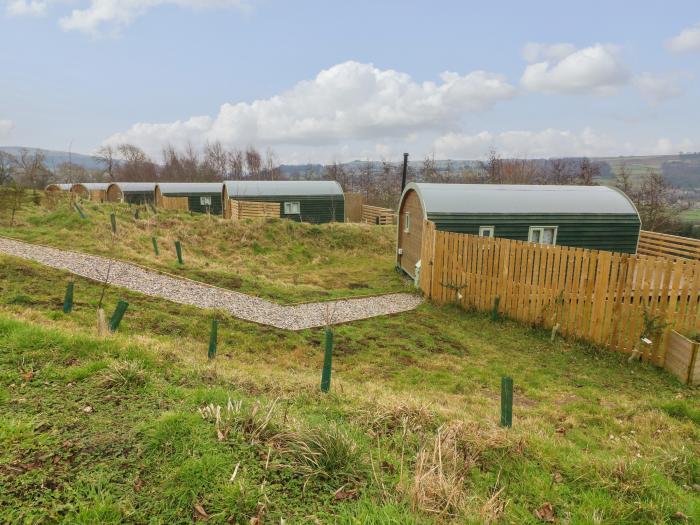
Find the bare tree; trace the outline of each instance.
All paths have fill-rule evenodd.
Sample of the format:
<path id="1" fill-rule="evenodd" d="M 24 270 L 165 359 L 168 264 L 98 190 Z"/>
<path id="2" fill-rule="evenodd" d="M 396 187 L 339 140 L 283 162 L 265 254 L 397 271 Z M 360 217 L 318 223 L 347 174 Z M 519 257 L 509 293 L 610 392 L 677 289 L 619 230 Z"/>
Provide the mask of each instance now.
<path id="1" fill-rule="evenodd" d="M 227 177 L 229 166 L 229 154 L 218 140 L 216 142 L 206 145 L 204 149 L 204 168 L 208 173 L 206 178 L 210 178 L 210 174 L 213 180 L 225 180 Z"/>
<path id="2" fill-rule="evenodd" d="M 97 152 L 96 158 L 104 165 L 104 171 L 107 175 L 110 181 L 115 181 L 115 175 L 114 177 L 115 167 L 115 158 L 116 152 L 114 148 L 110 145 L 105 145 L 100 148 Z"/>
<path id="3" fill-rule="evenodd" d="M 6 152 L 0 151 L 0 186 L 6 186 L 10 184 L 14 181 L 13 175 L 17 164 L 16 159 L 12 154 Z"/>
<path id="4" fill-rule="evenodd" d="M 45 164 L 45 156 L 41 151 L 35 150 L 21 149 L 19 155 L 15 160 L 16 164 L 15 168 L 17 176 L 17 181 L 19 185 L 33 189 L 34 198 L 38 202 L 39 198 L 36 189 L 42 189 L 51 182 L 52 174 Z"/>
<path id="5" fill-rule="evenodd" d="M 596 185 L 594 179 L 600 175 L 600 167 L 597 163 L 591 162 L 589 158 L 585 157 L 579 162 L 578 184 L 583 185 Z"/>
<path id="6" fill-rule="evenodd" d="M 144 151 L 136 146 L 131 144 L 120 144 L 117 149 L 118 154 L 122 158 L 122 162 L 115 168 L 115 175 L 123 181 L 145 181 L 147 182 L 156 180 L 157 176 L 157 170 L 155 165 Z"/>
<path id="7" fill-rule="evenodd" d="M 242 150 L 235 149 L 228 152 L 228 169 L 230 178 L 234 180 L 242 180 L 244 173 L 244 164 L 245 166 L 244 156 Z"/>
<path id="8" fill-rule="evenodd" d="M 615 183 L 615 187 L 621 190 L 622 192 L 631 197 L 634 195 L 634 190 L 631 179 L 630 175 L 626 169 L 625 163 L 621 164 L 617 174 Z"/>
<path id="9" fill-rule="evenodd" d="M 277 180 L 281 179 L 281 171 L 275 154 L 271 148 L 266 149 L 262 178 L 266 180 Z"/>
<path id="10" fill-rule="evenodd" d="M 90 177 L 88 170 L 84 166 L 63 162 L 56 167 L 55 174 L 56 181 L 69 183 L 82 182 L 87 181 Z"/>
<path id="11" fill-rule="evenodd" d="M 547 162 L 547 169 L 546 169 L 543 182 L 548 184 L 567 185 L 572 184 L 573 178 L 574 177 L 572 167 L 570 160 L 561 158 L 557 158 L 551 159 Z"/>
<path id="12" fill-rule="evenodd" d="M 16 214 L 21 208 L 25 199 L 25 189 L 20 185 L 14 181 L 13 181 L 4 188 L 0 188 L 0 216 L 4 216 L 9 219 L 9 223 L 10 227 L 14 227 Z"/>
<path id="13" fill-rule="evenodd" d="M 665 233 L 677 233 L 681 226 L 680 213 L 688 207 L 680 203 L 673 189 L 660 172 L 650 169 L 642 181 L 638 191 L 632 191 L 630 196 L 634 201 L 639 212 L 643 228 L 647 230 Z"/>
<path id="14" fill-rule="evenodd" d="M 248 177 L 255 179 L 259 178 L 261 172 L 262 164 L 262 158 L 260 154 L 253 146 L 249 146 L 245 152 L 245 164 Z"/>

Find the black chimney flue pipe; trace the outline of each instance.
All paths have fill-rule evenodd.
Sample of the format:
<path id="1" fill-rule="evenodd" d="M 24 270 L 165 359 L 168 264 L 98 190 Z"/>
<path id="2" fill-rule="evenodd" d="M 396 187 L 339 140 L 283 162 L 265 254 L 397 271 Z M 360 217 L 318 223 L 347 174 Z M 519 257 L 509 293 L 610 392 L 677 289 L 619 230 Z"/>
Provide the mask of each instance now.
<path id="1" fill-rule="evenodd" d="M 404 190 L 406 185 L 407 170 L 409 153 L 404 153 L 403 169 L 402 174 L 402 178 L 401 192 L 402 194 Z"/>

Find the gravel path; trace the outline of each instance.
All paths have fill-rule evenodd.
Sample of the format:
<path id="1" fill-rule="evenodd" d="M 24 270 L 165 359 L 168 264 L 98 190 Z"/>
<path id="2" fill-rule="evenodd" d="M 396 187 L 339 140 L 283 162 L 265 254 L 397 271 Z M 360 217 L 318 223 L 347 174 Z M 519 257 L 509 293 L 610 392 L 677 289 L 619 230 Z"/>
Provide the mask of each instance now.
<path id="1" fill-rule="evenodd" d="M 327 313 L 332 311 L 332 323 L 334 324 L 408 311 L 416 308 L 422 300 L 416 295 L 400 293 L 363 298 L 304 304 L 295 306 L 282 306 L 266 300 L 236 292 L 162 274 L 127 263 L 115 261 L 112 266 L 109 281 L 111 285 L 119 286 L 148 295 L 167 299 L 174 302 L 206 308 L 216 308 L 224 310 L 237 318 L 283 329 L 294 330 L 324 326 Z M 30 260 L 94 280 L 103 281 L 108 267 L 108 260 L 102 257 L 45 247 L 8 239 L 0 238 L 0 252 Z"/>

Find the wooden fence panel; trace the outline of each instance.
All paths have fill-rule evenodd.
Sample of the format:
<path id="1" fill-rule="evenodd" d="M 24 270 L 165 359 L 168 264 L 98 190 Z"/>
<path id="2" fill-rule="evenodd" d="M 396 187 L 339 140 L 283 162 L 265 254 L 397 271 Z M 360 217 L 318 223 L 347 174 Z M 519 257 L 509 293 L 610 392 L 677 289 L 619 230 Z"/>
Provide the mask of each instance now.
<path id="1" fill-rule="evenodd" d="M 232 220 L 240 220 L 250 218 L 275 217 L 280 218 L 280 203 L 276 202 L 248 201 L 231 199 L 230 204 L 231 216 Z"/>
<path id="2" fill-rule="evenodd" d="M 362 205 L 361 215 L 362 215 L 361 221 L 370 224 L 381 224 L 379 225 L 393 224 L 397 224 L 397 216 L 395 210 L 386 208 L 366 205 Z"/>
<path id="3" fill-rule="evenodd" d="M 456 303 L 486 311 L 493 309 L 495 300 L 499 298 L 499 312 L 516 320 L 548 328 L 557 325 L 561 335 L 584 339 L 620 352 L 640 352 L 644 360 L 663 365 L 668 339 L 673 328 L 687 333 L 700 329 L 700 261 L 691 259 L 622 254 L 577 248 L 550 246 L 504 239 L 496 239 L 436 230 L 433 222 L 425 221 L 424 228 L 419 285 L 423 292 L 437 304 Z M 664 326 L 651 345 L 641 344 L 639 339 L 645 331 L 645 315 Z"/>
<path id="4" fill-rule="evenodd" d="M 644 255 L 667 257 L 673 259 L 677 259 L 682 258 L 694 260 L 700 260 L 700 240 L 673 235 L 641 230 L 638 247 L 638 253 Z"/>

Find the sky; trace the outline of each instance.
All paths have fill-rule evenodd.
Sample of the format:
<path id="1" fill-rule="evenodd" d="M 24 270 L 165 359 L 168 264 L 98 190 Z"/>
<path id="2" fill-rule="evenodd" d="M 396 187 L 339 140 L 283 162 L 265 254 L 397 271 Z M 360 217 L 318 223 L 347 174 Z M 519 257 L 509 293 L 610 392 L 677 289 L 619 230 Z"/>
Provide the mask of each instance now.
<path id="1" fill-rule="evenodd" d="M 399 161 L 405 150 L 415 160 L 430 156 L 442 159 L 484 159 L 493 148 L 504 156 L 526 157 L 650 155 L 700 151 L 700 4 L 697 0 L 677 1 L 628 0 L 471 2 L 460 1 L 204 0 L 0 0 L 0 144 L 92 153 L 105 144 L 136 143 L 158 162 L 165 145 L 200 147 L 218 141 L 227 147 L 271 149 L 282 163 L 298 163 L 380 159 Z"/>

